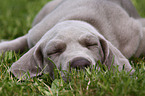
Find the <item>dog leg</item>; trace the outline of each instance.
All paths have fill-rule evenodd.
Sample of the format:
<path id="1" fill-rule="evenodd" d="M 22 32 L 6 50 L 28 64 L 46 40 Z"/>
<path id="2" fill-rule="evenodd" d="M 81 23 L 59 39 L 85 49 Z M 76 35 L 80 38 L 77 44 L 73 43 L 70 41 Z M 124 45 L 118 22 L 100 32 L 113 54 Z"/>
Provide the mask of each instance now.
<path id="1" fill-rule="evenodd" d="M 143 54 L 144 56 L 145 54 L 145 27 L 142 28 L 142 34 L 143 32 L 142 37 L 142 39 L 139 46 L 137 51 L 136 52 L 135 57 L 138 57 Z"/>
<path id="2" fill-rule="evenodd" d="M 108 0 L 118 4 L 120 6 L 128 13 L 128 15 L 134 18 L 140 18 L 140 17 L 136 9 L 132 3 L 131 0 Z"/>
<path id="3" fill-rule="evenodd" d="M 132 3 L 131 0 L 121 0 L 121 5 L 126 11 L 129 15 L 130 16 L 134 18 L 140 18 L 140 17 L 136 9 Z"/>
<path id="4" fill-rule="evenodd" d="M 141 26 L 145 27 L 145 19 L 143 18 L 139 18 L 141 19 L 136 19 L 143 25 Z"/>
<path id="5" fill-rule="evenodd" d="M 26 35 L 24 36 L 23 36 L 11 41 L 4 41 L 0 43 L 0 53 L 3 53 L 7 51 L 12 50 L 16 52 L 20 52 L 18 51 L 23 52 L 27 47 L 28 49 L 27 39 L 27 35 Z"/>

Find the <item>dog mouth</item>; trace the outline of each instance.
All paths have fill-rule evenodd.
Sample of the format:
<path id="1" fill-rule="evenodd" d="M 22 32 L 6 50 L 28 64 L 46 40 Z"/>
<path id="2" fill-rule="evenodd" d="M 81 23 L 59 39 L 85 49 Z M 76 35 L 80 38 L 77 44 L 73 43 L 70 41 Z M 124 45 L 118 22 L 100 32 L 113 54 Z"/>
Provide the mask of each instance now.
<path id="1" fill-rule="evenodd" d="M 68 70 L 60 70 L 61 76 L 64 81 L 70 81 L 71 80 L 70 78 L 71 76 L 69 75 L 73 73 L 77 73 L 84 72 L 85 73 L 87 68 L 91 69 L 92 68 L 92 64 L 90 60 L 83 57 L 77 57 L 71 60 L 70 61 L 68 64 L 69 67 Z"/>
<path id="2" fill-rule="evenodd" d="M 68 61 L 67 65 L 66 63 L 67 66 L 63 66 L 61 63 L 60 66 L 56 66 L 55 65 L 54 70 L 56 67 L 57 71 L 58 72 L 53 72 L 52 78 L 53 77 L 54 80 L 56 76 L 53 75 L 56 75 L 58 74 L 60 76 L 60 78 L 61 78 L 65 81 L 70 81 L 71 80 L 69 75 L 73 73 L 77 73 L 75 74 L 82 72 L 84 72 L 85 74 L 86 70 L 86 69 L 90 69 L 90 71 L 93 67 L 93 66 L 92 62 L 94 62 L 90 59 L 86 57 L 76 57 Z M 58 73 L 56 74 L 54 73 Z"/>

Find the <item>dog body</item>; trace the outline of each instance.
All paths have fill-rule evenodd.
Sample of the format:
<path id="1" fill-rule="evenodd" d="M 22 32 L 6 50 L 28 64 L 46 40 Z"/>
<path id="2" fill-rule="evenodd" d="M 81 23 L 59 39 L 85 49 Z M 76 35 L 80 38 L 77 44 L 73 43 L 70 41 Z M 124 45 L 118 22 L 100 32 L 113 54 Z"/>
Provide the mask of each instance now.
<path id="1" fill-rule="evenodd" d="M 10 50 L 18 51 L 20 49 L 22 52 L 27 46 L 30 50 L 25 54 L 16 62 L 11 66 L 10 70 L 13 74 L 19 78 L 25 73 L 29 71 L 31 77 L 45 73 L 50 73 L 53 77 L 53 70 L 54 64 L 47 59 L 49 58 L 55 63 L 57 68 L 64 70 L 68 70 L 70 65 L 71 68 L 84 68 L 84 67 L 96 65 L 99 59 L 103 65 L 104 63 L 110 69 L 112 62 L 114 66 L 118 65 L 120 70 L 122 70 L 124 64 L 126 71 L 130 71 L 132 68 L 128 60 L 126 60 L 132 56 L 140 56 L 141 54 L 145 54 L 144 47 L 145 49 L 145 43 L 143 42 L 145 38 L 144 19 L 140 18 L 136 10 L 132 4 L 130 0 L 55 0 L 50 2 L 43 7 L 34 20 L 32 29 L 30 29 L 29 33 L 22 37 L 16 39 L 12 41 L 4 42 L 0 43 L 0 52 Z M 131 73 L 135 71 L 132 69 Z M 112 61 L 114 57 L 114 63 Z"/>
<path id="2" fill-rule="evenodd" d="M 128 58 L 130 58 L 136 51 L 138 47 L 139 42 L 142 35 L 141 28 L 140 29 L 141 25 L 137 23 L 139 22 L 138 21 L 130 17 L 127 13 L 122 7 L 118 6 L 122 0 L 118 0 L 119 3 L 116 4 L 116 3 L 104 0 L 100 1 L 101 0 L 89 0 L 91 1 L 86 0 L 84 1 L 78 0 L 76 1 L 64 0 L 59 4 L 60 5 L 54 9 L 56 10 L 54 10 L 48 14 L 42 15 L 43 14 L 38 14 L 38 15 L 34 21 L 33 24 L 35 27 L 30 30 L 28 38 L 29 46 L 30 47 L 34 46 L 46 32 L 52 28 L 53 26 L 59 22 L 65 21 L 68 20 L 79 20 L 87 22 L 95 27 L 99 32 L 100 33 L 116 47 Z M 44 8 L 41 12 L 42 13 L 47 13 L 47 9 Z M 134 40 L 131 40 L 129 39 L 133 37 L 137 39 Z M 55 0 L 60 2 L 62 0 Z M 136 15 L 134 16 L 134 15 L 132 16 L 137 17 Z M 134 48 L 131 50 L 129 49 Z M 36 23 L 40 22 L 39 23 L 39 24 Z M 46 7 L 48 6 L 47 4 Z M 38 21 L 40 20 L 41 22 Z M 128 41 L 130 42 L 125 42 Z M 128 52 L 131 51 L 133 52 Z"/>

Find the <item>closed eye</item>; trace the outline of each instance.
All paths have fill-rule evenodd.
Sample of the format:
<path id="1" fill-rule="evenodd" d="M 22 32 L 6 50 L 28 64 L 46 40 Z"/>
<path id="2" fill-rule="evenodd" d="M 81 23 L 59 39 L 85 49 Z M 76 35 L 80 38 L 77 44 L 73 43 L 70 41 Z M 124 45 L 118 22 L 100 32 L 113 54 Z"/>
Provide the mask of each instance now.
<path id="1" fill-rule="evenodd" d="M 94 42 L 90 41 L 86 41 L 85 44 L 86 47 L 93 46 L 97 46 L 98 45 L 97 41 Z"/>
<path id="2" fill-rule="evenodd" d="M 47 54 L 48 56 L 51 55 L 56 54 L 60 54 L 64 52 L 66 48 L 66 44 L 63 42 L 53 42 L 49 45 L 47 46 L 49 46 L 47 50 Z"/>
<path id="3" fill-rule="evenodd" d="M 98 46 L 98 41 L 96 37 L 88 35 L 89 36 L 85 36 L 80 39 L 79 43 L 83 46 L 89 48 L 92 46 Z"/>

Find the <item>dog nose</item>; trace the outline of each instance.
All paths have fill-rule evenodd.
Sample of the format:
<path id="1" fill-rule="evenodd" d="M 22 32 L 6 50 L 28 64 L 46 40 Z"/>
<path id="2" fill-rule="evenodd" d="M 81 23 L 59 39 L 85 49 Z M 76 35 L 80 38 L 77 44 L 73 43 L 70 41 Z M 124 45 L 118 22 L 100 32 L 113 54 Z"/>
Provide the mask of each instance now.
<path id="1" fill-rule="evenodd" d="M 85 67 L 89 67 L 91 64 L 91 62 L 84 58 L 80 57 L 74 59 L 70 62 L 70 66 L 71 68 L 75 68 L 84 69 Z"/>

